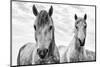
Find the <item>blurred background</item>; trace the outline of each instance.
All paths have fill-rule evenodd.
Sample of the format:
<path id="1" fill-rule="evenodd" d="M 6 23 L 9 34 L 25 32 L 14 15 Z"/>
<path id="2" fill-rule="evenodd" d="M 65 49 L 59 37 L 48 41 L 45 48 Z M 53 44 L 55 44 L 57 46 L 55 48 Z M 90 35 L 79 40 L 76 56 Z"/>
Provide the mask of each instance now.
<path id="1" fill-rule="evenodd" d="M 25 2 L 19 2 L 13 1 L 12 4 L 12 65 L 17 65 L 17 58 L 19 50 L 23 45 L 29 42 L 37 43 L 35 42 L 34 33 L 34 26 L 33 28 L 34 22 L 36 18 L 33 13 L 32 10 L 32 6 L 34 5 L 36 6 L 38 11 L 43 10 L 43 9 L 48 11 L 51 5 L 53 6 L 53 14 L 52 16 L 55 28 L 55 37 L 56 45 L 59 46 L 61 45 L 68 46 L 72 39 L 74 35 L 74 25 L 75 23 L 74 16 L 76 13 L 78 17 L 84 17 L 85 12 L 87 15 L 87 34 L 86 39 L 85 48 L 90 50 L 95 51 L 95 7 L 87 6 L 70 5 L 54 4 L 39 3 Z"/>

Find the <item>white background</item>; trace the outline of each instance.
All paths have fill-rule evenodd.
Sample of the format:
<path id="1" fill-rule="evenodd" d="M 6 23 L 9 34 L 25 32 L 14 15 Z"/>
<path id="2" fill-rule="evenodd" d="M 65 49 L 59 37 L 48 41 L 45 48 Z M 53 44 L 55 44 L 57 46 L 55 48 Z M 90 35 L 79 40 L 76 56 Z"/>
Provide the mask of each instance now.
<path id="1" fill-rule="evenodd" d="M 0 46 L 1 44 L 0 51 L 0 67 L 5 67 L 9 66 L 10 62 L 10 1 L 8 0 L 2 0 L 0 3 L 0 24 L 1 22 L 0 27 Z M 100 25 L 99 27 L 100 23 L 99 25 L 100 19 L 99 20 L 100 16 L 100 4 L 99 6 L 100 2 L 99 0 L 68 0 L 70 1 L 66 0 L 48 0 L 50 2 L 50 1 L 53 2 L 64 3 L 79 4 L 89 4 L 94 5 L 92 4 L 97 5 L 97 27 L 98 27 L 97 31 L 97 62 L 90 62 L 80 63 L 76 64 L 78 63 L 68 64 L 63 64 L 53 65 L 53 66 L 57 67 L 56 66 L 62 67 L 63 65 L 64 67 L 69 66 L 73 67 L 74 66 L 80 66 L 78 67 L 82 66 L 80 67 L 88 66 L 92 66 L 90 67 L 94 66 L 92 67 L 96 66 L 99 66 L 100 62 L 100 51 L 99 53 L 100 49 L 100 44 L 99 46 L 100 40 L 99 42 L 100 38 L 99 40 L 100 35 L 98 35 L 99 34 L 100 34 L 99 30 L 100 28 L 99 29 Z M 45 65 L 46 66 L 52 67 L 52 65 Z M 46 0 L 41 0 L 44 2 L 48 1 Z M 43 67 L 45 66 L 43 65 L 42 65 Z"/>

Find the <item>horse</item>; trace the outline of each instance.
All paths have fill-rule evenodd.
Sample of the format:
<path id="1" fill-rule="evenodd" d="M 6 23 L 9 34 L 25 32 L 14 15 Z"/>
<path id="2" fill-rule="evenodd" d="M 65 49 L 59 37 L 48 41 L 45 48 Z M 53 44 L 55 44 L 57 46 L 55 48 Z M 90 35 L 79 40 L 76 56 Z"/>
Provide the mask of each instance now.
<path id="1" fill-rule="evenodd" d="M 87 25 L 86 21 L 87 17 L 87 14 L 85 14 L 83 18 L 81 17 L 77 17 L 76 13 L 74 17 L 75 19 L 75 26 L 74 30 L 75 28 L 74 33 L 75 33 L 73 38 L 71 42 L 67 47 L 63 46 L 60 46 L 59 49 L 60 57 L 60 61 L 61 63 L 70 62 L 74 62 L 89 61 L 94 61 L 95 59 L 95 52 L 91 51 L 90 51 L 86 49 L 85 49 L 84 45 L 85 46 L 86 35 Z"/>
<path id="2" fill-rule="evenodd" d="M 35 38 L 36 44 L 32 43 L 28 43 L 21 47 L 19 51 L 17 62 L 18 65 L 25 65 L 40 64 L 38 65 L 42 64 L 45 64 L 58 63 L 60 62 L 59 52 L 57 47 L 55 43 L 54 32 L 54 26 L 52 17 L 53 11 L 53 7 L 51 6 L 48 12 L 45 10 L 41 10 L 39 13 L 35 5 L 33 5 L 32 9 L 33 13 L 35 16 L 36 17 L 35 22 L 33 26 L 35 31 Z"/>

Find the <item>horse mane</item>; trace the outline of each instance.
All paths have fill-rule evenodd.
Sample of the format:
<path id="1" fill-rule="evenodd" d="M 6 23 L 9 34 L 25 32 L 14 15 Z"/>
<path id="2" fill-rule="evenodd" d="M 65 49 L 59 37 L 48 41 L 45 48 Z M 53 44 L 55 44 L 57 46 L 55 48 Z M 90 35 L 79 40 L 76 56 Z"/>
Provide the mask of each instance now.
<path id="1" fill-rule="evenodd" d="M 53 56 L 54 52 L 55 47 L 54 49 L 55 46 L 55 43 L 54 32 L 54 28 L 52 33 L 53 35 L 49 48 L 49 56 Z"/>

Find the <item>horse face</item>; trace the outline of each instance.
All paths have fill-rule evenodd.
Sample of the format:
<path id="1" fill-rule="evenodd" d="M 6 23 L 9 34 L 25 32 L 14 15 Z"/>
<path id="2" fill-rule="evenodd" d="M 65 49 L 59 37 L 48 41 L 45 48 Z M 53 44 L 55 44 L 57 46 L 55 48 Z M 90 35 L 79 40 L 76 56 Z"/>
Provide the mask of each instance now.
<path id="1" fill-rule="evenodd" d="M 84 46 L 86 35 L 86 28 L 87 26 L 86 21 L 86 17 L 87 17 L 85 13 L 84 18 L 77 18 L 77 15 L 75 15 L 75 21 L 76 19 L 75 28 L 77 32 L 77 36 L 80 43 L 80 46 Z"/>
<path id="2" fill-rule="evenodd" d="M 38 48 L 37 49 L 37 53 L 40 57 L 40 58 L 44 59 L 42 58 L 46 58 L 45 57 L 48 53 L 50 44 L 51 44 L 53 38 L 53 34 L 54 30 L 52 18 L 51 17 L 53 9 L 51 5 L 51 9 L 50 7 L 49 12 L 45 11 L 46 10 L 41 10 L 39 14 L 35 6 L 33 6 L 33 12 L 36 17 L 36 20 L 34 25 L 35 33 L 35 37 Z"/>
<path id="3" fill-rule="evenodd" d="M 49 51 L 49 47 L 52 41 L 53 33 L 52 35 L 53 30 L 52 32 L 52 26 L 45 26 L 44 28 L 40 28 L 37 32 L 36 30 L 35 36 L 37 43 L 38 47 L 37 52 L 40 56 L 42 58 L 44 58 L 48 52 Z"/>

